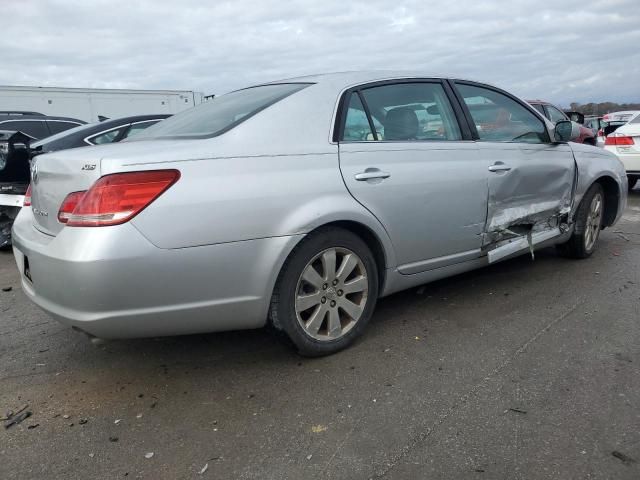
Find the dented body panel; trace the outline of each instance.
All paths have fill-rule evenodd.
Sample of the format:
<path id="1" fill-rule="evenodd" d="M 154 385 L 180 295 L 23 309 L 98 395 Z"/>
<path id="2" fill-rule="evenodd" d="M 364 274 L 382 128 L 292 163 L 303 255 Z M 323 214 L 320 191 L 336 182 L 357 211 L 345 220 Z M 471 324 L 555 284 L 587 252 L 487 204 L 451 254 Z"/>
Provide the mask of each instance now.
<path id="1" fill-rule="evenodd" d="M 611 179 L 611 185 L 617 187 L 618 191 L 615 199 L 611 197 L 610 201 L 616 201 L 617 207 L 614 215 L 605 216 L 605 226 L 611 226 L 619 220 L 626 206 L 628 189 L 626 172 L 623 163 L 612 153 L 602 149 L 575 143 L 569 143 L 573 152 L 577 167 L 577 181 L 573 200 L 572 217 L 584 195 L 594 182 L 603 179 Z"/>
<path id="2" fill-rule="evenodd" d="M 489 156 L 496 162 L 501 162 L 510 167 L 508 171 L 491 172 L 488 181 L 488 203 L 485 244 L 493 242 L 504 231 L 516 225 L 534 227 L 547 224 L 553 218 L 568 213 L 571 206 L 576 173 L 576 166 L 571 148 L 566 144 L 481 143 L 480 154 Z"/>

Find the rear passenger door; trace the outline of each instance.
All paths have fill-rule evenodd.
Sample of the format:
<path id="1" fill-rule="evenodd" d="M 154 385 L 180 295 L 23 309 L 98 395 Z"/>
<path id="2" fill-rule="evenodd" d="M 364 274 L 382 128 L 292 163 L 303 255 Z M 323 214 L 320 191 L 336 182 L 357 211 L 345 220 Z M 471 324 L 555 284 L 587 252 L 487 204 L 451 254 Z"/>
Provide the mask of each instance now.
<path id="1" fill-rule="evenodd" d="M 473 133 L 477 140 L 479 162 L 488 170 L 489 182 L 488 215 L 484 238 L 485 244 L 500 240 L 505 232 L 514 232 L 528 235 L 529 231 L 536 232 L 557 228 L 561 216 L 569 212 L 572 200 L 576 169 L 572 150 L 567 143 L 553 143 L 545 123 L 532 111 L 530 106 L 503 91 L 484 85 L 467 82 L 455 82 L 456 90 L 469 118 Z"/>
<path id="2" fill-rule="evenodd" d="M 479 256 L 482 229 L 485 225 L 487 200 L 487 169 L 477 159 L 477 148 L 465 122 L 459 122 L 462 112 L 447 84 L 437 80 L 407 80 L 364 85 L 349 91 L 343 96 L 339 129 L 339 146 L 340 166 L 346 186 L 354 197 L 381 221 L 393 242 L 401 273 L 410 274 L 464 261 Z"/>

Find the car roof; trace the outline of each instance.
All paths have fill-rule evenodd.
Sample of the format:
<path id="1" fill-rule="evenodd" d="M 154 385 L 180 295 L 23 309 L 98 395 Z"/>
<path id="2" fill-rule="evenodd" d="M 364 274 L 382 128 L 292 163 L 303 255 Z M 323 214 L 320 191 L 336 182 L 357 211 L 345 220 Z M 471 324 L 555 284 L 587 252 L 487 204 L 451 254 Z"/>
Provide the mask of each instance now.
<path id="1" fill-rule="evenodd" d="M 627 122 L 631 120 L 640 114 L 640 110 L 628 110 L 622 111 L 612 112 L 608 113 L 603 116 L 604 121 L 611 122 Z"/>
<path id="2" fill-rule="evenodd" d="M 535 100 L 526 100 L 528 104 L 533 104 L 550 105 L 558 108 L 560 107 L 556 107 L 556 105 L 550 102 L 542 100 L 537 99 Z"/>
<path id="3" fill-rule="evenodd" d="M 94 123 L 94 125 L 109 126 L 113 125 L 113 126 L 125 123 L 129 123 L 148 120 L 159 119 L 163 119 L 167 118 L 171 116 L 171 114 L 146 114 L 144 115 L 137 115 L 124 117 L 110 118 L 105 120 L 98 123 Z"/>
<path id="4" fill-rule="evenodd" d="M 48 116 L 40 114 L 29 115 L 25 115 L 3 114 L 0 113 L 0 122 L 11 120 L 12 121 L 39 120 L 37 121 L 50 120 L 57 120 L 68 121 L 81 124 L 85 124 L 88 123 L 82 120 L 70 117 L 52 116 Z"/>
<path id="5" fill-rule="evenodd" d="M 253 85 L 254 86 L 284 83 L 304 83 L 327 84 L 343 84 L 345 88 L 354 85 L 379 81 L 405 79 L 420 78 L 447 79 L 452 79 L 478 82 L 487 85 L 491 85 L 489 83 L 477 80 L 455 76 L 436 74 L 420 71 L 394 70 L 370 70 L 366 71 L 348 71 L 314 74 L 271 81 Z"/>

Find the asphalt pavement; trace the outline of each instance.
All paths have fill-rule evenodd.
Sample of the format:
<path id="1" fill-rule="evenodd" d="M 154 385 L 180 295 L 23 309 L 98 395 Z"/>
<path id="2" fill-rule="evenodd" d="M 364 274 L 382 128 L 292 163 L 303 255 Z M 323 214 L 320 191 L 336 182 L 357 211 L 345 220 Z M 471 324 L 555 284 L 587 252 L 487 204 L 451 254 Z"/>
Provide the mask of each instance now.
<path id="1" fill-rule="evenodd" d="M 381 299 L 367 333 L 350 349 L 328 358 L 302 359 L 265 330 L 91 344 L 84 335 L 56 323 L 24 297 L 12 254 L 0 251 L 0 286 L 11 291 L 0 291 L 0 415 L 23 408 L 32 415 L 8 430 L 0 426 L 0 479 L 327 479 L 640 479 L 640 189 L 635 189 L 621 223 L 602 232 L 598 250 L 590 259 L 579 261 L 559 257 L 553 248 L 537 252 L 534 262 L 526 256 Z"/>

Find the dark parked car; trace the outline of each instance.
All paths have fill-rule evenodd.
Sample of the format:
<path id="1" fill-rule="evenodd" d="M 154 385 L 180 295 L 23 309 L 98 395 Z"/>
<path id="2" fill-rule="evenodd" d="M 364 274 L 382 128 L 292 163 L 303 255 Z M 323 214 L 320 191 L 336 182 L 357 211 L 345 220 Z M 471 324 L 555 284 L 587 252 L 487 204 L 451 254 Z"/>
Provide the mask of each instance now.
<path id="1" fill-rule="evenodd" d="M 66 117 L 49 116 L 36 112 L 6 111 L 0 111 L 0 130 L 7 131 L 19 131 L 27 135 L 34 140 L 42 139 L 78 126 L 86 124 L 86 122 L 78 119 Z"/>
<path id="2" fill-rule="evenodd" d="M 11 230 L 14 220 L 21 209 L 28 186 L 30 174 L 29 159 L 29 149 L 30 137 L 20 132 L 6 131 L 0 130 L 0 251 L 11 247 Z"/>
<path id="3" fill-rule="evenodd" d="M 31 156 L 43 153 L 84 146 L 105 144 L 119 142 L 170 116 L 166 114 L 157 114 L 155 115 L 140 115 L 108 120 L 102 122 L 83 125 L 57 134 L 31 144 Z"/>
<path id="4" fill-rule="evenodd" d="M 560 121 L 573 120 L 559 108 L 548 102 L 540 100 L 528 100 L 528 103 L 554 124 Z M 577 122 L 580 128 L 580 136 L 575 141 L 575 143 L 581 143 L 596 146 L 596 138 L 594 133 L 592 130 Z"/>

